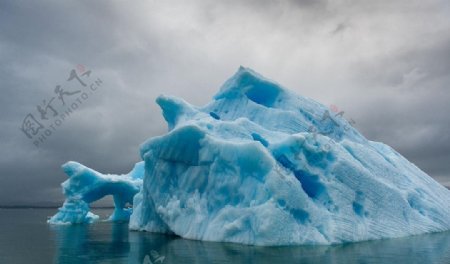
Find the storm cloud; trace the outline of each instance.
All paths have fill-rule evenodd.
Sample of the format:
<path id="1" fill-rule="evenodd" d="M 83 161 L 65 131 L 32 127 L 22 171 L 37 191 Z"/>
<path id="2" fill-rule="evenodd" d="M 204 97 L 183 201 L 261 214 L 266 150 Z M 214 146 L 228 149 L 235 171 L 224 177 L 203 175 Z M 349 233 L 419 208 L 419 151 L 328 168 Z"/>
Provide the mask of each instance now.
<path id="1" fill-rule="evenodd" d="M 368 139 L 387 143 L 441 183 L 450 186 L 450 33 L 450 8 L 447 1 L 269 1 L 236 1 L 133 1 L 42 1 L 38 2 L 4 1 L 0 2 L 0 110 L 0 205 L 53 205 L 61 203 L 60 183 L 66 179 L 60 168 L 61 164 L 69 160 L 75 160 L 102 172 L 125 173 L 139 160 L 138 147 L 147 138 L 165 133 L 167 127 L 154 100 L 160 94 L 178 96 L 195 105 L 206 104 L 224 81 L 242 65 L 250 68 L 300 94 L 345 111 L 345 117 L 356 121 L 355 125 Z M 27 113 L 37 113 L 37 106 L 55 95 L 55 86 L 66 83 L 71 69 L 77 69 L 81 64 L 104 83 L 86 100 L 38 147 L 19 129 Z"/>

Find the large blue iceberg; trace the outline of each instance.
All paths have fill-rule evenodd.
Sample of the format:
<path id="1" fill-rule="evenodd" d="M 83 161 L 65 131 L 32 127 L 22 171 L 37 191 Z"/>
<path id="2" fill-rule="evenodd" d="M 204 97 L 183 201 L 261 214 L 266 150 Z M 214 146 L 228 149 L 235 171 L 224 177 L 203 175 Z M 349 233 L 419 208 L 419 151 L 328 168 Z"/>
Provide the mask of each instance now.
<path id="1" fill-rule="evenodd" d="M 161 96 L 157 98 L 170 132 L 162 136 L 151 138 L 141 145 L 140 152 L 143 162 L 137 164 L 130 174 L 121 176 L 106 176 L 71 161 L 62 167 L 70 177 L 63 185 L 67 200 L 60 212 L 51 219 L 49 223 L 68 223 L 91 222 L 97 219 L 89 210 L 89 203 L 106 195 L 113 195 L 116 208 L 110 220 L 124 220 L 131 213 L 129 225 L 130 229 L 175 234 L 184 238 L 261 245 L 328 244 L 403 236 L 450 230 L 450 192 L 386 144 L 366 140 L 340 113 L 336 113 L 314 100 L 297 95 L 247 68 L 241 67 L 236 74 L 225 83 L 209 104 L 203 107 L 193 106 L 178 98 Z M 132 213 L 124 207 L 126 203 L 133 204 Z"/>

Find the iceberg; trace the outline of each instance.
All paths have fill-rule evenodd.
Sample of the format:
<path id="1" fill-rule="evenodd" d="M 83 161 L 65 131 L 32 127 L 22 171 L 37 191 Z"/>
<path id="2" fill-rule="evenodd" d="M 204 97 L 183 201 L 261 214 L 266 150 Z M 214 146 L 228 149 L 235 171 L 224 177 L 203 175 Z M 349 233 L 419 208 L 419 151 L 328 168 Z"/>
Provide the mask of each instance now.
<path id="1" fill-rule="evenodd" d="M 297 95 L 248 68 L 240 67 L 236 74 L 226 81 L 210 103 L 202 107 L 193 106 L 181 99 L 167 96 L 159 96 L 156 100 L 168 125 L 168 134 L 148 139 L 140 148 L 141 161 L 130 174 L 121 176 L 100 174 L 77 163 L 70 162 L 62 167 L 71 178 L 62 185 L 67 201 L 50 222 L 91 222 L 96 219 L 89 211 L 89 203 L 106 195 L 113 195 L 116 209 L 111 220 L 129 218 L 129 229 L 172 234 L 190 239 L 239 243 L 255 245 L 322 245 L 397 237 L 450 230 L 450 191 L 422 171 L 389 146 L 368 140 L 353 127 L 352 123 L 343 118 L 343 113 L 336 113 L 314 100 Z M 133 204 L 132 212 L 124 210 L 124 202 Z"/>
<path id="2" fill-rule="evenodd" d="M 81 164 L 76 162 L 70 161 L 61 166 L 63 170 L 70 178 L 62 184 L 63 192 L 66 197 L 65 202 L 56 215 L 52 216 L 47 222 L 51 224 L 68 224 L 91 223 L 100 220 L 98 216 L 89 211 L 90 209 L 89 204 L 109 195 L 113 195 L 115 210 L 108 220 L 115 221 L 128 221 L 132 210 L 127 205 L 132 205 L 134 196 L 138 193 L 142 185 L 142 180 L 144 173 L 144 163 L 140 162 L 136 164 L 131 172 L 125 175 L 104 175 Z"/>

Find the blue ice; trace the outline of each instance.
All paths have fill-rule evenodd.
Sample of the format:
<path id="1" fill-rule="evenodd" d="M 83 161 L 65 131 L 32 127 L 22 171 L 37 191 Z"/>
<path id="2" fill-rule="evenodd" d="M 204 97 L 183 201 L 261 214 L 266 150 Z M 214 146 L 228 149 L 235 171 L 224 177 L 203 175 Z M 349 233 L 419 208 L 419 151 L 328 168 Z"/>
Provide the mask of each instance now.
<path id="1" fill-rule="evenodd" d="M 190 239 L 264 245 L 330 244 L 404 236 L 450 230 L 450 192 L 386 144 L 367 140 L 345 118 L 312 99 L 300 96 L 247 68 L 242 67 L 221 88 L 210 103 L 202 107 L 193 106 L 179 98 L 160 95 L 156 100 L 168 125 L 168 133 L 148 140 L 141 145 L 140 154 L 143 161 L 128 175 L 103 175 L 72 161 L 62 166 L 70 178 L 62 185 L 67 201 L 50 223 L 74 223 L 95 221 L 96 217 L 89 210 L 89 203 L 106 195 L 113 195 L 116 209 L 110 220 L 129 219 L 129 229 L 173 234 Z M 132 211 L 123 207 L 127 203 L 133 204 Z"/>

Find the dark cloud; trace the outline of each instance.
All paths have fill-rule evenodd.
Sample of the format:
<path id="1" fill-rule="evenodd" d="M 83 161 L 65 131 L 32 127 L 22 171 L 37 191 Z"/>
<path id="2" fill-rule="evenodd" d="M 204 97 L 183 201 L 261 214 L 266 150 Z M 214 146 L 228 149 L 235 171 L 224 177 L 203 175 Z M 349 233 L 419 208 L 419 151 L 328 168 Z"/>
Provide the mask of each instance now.
<path id="1" fill-rule="evenodd" d="M 450 147 L 449 106 L 450 62 L 447 57 L 450 51 L 449 20 L 444 1 L 268 1 L 188 2 L 137 2 L 132 5 L 118 1 L 47 1 L 41 2 L 3 1 L 0 5 L 0 77 L 1 81 L 0 112 L 0 204 L 50 204 L 63 201 L 59 185 L 65 178 L 59 166 L 67 160 L 76 160 L 102 172 L 125 173 L 139 160 L 138 147 L 146 138 L 164 133 L 167 127 L 154 100 L 157 95 L 164 93 L 181 97 L 194 104 L 202 105 L 208 102 L 223 82 L 241 65 L 248 66 L 301 94 L 327 104 L 335 104 L 357 122 L 356 126 L 370 139 L 388 143 L 442 183 L 450 184 Z M 52 96 L 56 85 L 65 83 L 70 70 L 80 63 L 104 81 L 102 87 L 86 101 L 37 149 L 19 129 L 23 118 L 45 99 Z"/>

